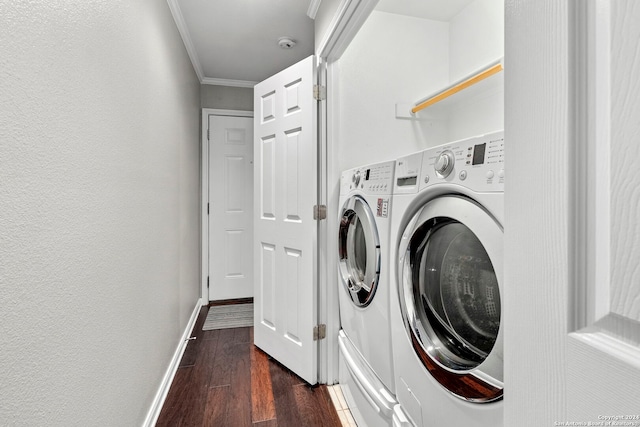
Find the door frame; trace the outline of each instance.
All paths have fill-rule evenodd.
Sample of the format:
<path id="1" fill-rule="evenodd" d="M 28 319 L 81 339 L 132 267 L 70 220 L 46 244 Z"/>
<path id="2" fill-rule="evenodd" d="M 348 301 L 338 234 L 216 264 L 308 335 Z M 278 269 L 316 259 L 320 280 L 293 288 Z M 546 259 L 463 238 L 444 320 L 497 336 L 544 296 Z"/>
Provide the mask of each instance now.
<path id="1" fill-rule="evenodd" d="M 326 101 L 320 103 L 318 110 L 318 146 L 319 152 L 318 203 L 327 206 L 327 219 L 319 222 L 318 239 L 318 248 L 320 256 L 318 260 L 318 324 L 326 324 L 326 338 L 318 342 L 318 382 L 331 385 L 338 383 L 339 352 L 338 333 L 340 326 L 337 274 L 338 240 L 337 236 L 339 200 L 339 182 L 341 171 L 337 169 L 339 139 L 337 123 L 340 119 L 338 105 L 339 94 L 338 81 L 338 61 L 348 46 L 376 6 L 379 0 L 341 0 L 330 24 L 320 43 L 316 45 L 316 53 L 319 63 L 318 76 L 319 84 L 326 86 Z"/>
<path id="2" fill-rule="evenodd" d="M 209 275 L 209 267 L 208 263 L 209 257 L 209 229 L 208 225 L 209 167 L 209 147 L 208 128 L 210 115 L 219 116 L 229 116 L 254 118 L 254 111 L 202 108 L 201 119 L 202 132 L 201 135 L 201 296 L 203 305 L 209 305 L 208 279 Z"/>

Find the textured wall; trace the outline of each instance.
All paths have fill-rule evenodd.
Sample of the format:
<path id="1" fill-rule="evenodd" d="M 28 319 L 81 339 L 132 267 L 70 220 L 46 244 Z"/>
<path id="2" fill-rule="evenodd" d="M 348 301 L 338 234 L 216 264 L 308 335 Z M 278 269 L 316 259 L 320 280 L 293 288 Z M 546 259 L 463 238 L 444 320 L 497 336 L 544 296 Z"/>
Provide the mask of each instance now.
<path id="1" fill-rule="evenodd" d="M 199 85 L 165 1 L 153 0 L 35 0 L 27 2 L 0 0 L 0 247 L 0 425 L 128 426 L 141 425 L 199 295 L 199 208 Z"/>
<path id="2" fill-rule="evenodd" d="M 200 93 L 201 95 L 201 108 L 225 109 L 232 110 L 253 111 L 253 88 L 232 87 L 212 85 L 201 85 Z"/>

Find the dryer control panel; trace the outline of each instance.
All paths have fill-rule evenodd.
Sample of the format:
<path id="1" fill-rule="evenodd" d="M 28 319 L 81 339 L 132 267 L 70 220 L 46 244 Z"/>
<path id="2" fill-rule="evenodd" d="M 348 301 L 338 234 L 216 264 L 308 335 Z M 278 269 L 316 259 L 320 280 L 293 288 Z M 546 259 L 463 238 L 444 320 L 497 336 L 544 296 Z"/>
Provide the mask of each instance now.
<path id="1" fill-rule="evenodd" d="M 341 174 L 341 194 L 357 190 L 366 194 L 391 194 L 393 189 L 393 180 L 395 161 L 390 161 L 372 165 L 364 166 L 345 171 Z"/>
<path id="2" fill-rule="evenodd" d="M 446 144 L 423 151 L 422 165 L 419 184 L 421 189 L 435 183 L 445 182 L 458 184 L 479 192 L 504 191 L 505 172 L 504 167 L 504 131 L 492 133 Z"/>

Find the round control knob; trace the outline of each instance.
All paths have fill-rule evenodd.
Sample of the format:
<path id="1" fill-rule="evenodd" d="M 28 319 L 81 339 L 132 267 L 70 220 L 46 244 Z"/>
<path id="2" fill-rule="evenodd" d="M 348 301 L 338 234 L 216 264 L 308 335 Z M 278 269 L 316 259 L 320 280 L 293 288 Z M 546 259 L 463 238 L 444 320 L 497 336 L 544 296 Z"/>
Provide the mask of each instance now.
<path id="1" fill-rule="evenodd" d="M 358 187 L 361 178 L 360 171 L 356 171 L 353 177 L 353 182 L 354 182 L 356 187 Z"/>
<path id="2" fill-rule="evenodd" d="M 453 152 L 446 150 L 441 153 L 437 156 L 434 166 L 435 170 L 438 176 L 442 178 L 446 178 L 452 171 L 454 167 L 455 162 L 455 158 Z"/>

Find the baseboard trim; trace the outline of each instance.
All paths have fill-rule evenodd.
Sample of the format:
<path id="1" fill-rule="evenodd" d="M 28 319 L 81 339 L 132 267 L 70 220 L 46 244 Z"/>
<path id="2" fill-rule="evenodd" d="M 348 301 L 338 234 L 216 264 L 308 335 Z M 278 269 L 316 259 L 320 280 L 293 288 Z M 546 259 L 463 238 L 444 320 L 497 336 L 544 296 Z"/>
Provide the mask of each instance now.
<path id="1" fill-rule="evenodd" d="M 187 325 L 185 329 L 163 378 L 160 386 L 152 403 L 146 418 L 142 427 L 153 427 L 156 423 L 173 380 L 191 334 L 202 306 L 202 298 L 198 300 Z"/>

